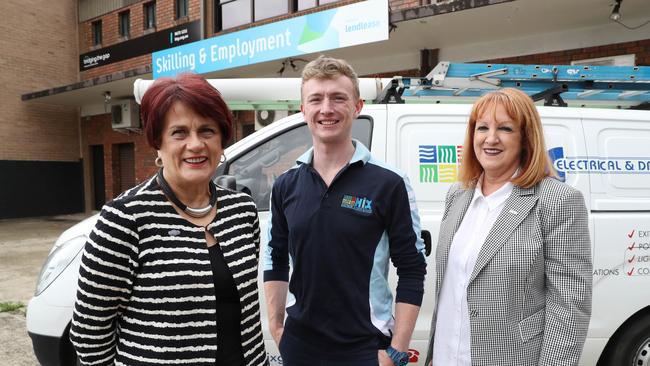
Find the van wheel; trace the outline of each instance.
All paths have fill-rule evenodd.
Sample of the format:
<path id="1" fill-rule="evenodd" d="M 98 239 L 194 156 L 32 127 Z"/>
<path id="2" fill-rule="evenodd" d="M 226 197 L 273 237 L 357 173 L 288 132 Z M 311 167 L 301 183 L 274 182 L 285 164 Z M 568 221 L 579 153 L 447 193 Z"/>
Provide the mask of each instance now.
<path id="1" fill-rule="evenodd" d="M 610 346 L 603 363 L 602 361 L 597 364 L 600 366 L 610 365 L 615 366 L 650 366 L 650 317 L 646 317 L 639 318 L 620 334 Z"/>

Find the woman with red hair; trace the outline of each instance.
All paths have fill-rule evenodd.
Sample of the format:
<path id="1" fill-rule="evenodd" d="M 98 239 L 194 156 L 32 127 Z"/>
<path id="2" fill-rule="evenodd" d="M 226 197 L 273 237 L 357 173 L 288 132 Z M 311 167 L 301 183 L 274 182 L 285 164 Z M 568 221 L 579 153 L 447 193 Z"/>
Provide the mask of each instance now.
<path id="1" fill-rule="evenodd" d="M 82 365 L 211 365 L 243 366 L 268 364 L 261 328 L 258 301 L 257 274 L 260 234 L 256 206 L 248 195 L 216 186 L 211 179 L 223 154 L 223 147 L 232 135 L 232 116 L 219 92 L 202 77 L 194 74 L 183 74 L 175 78 L 157 79 L 142 97 L 141 116 L 147 141 L 157 152 L 156 164 L 160 169 L 156 175 L 106 204 L 84 250 L 81 263 L 77 296 L 70 335 Z"/>

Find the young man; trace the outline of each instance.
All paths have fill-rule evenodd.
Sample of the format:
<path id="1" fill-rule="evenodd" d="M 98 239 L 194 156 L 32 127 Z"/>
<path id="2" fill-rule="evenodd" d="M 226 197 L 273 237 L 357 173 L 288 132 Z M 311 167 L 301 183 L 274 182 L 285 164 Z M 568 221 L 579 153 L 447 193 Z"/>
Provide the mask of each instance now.
<path id="1" fill-rule="evenodd" d="M 312 135 L 313 147 L 297 160 L 297 165 L 280 176 L 273 186 L 268 248 L 265 254 L 264 276 L 270 331 L 279 347 L 284 366 L 344 365 L 364 366 L 405 365 L 408 361 L 407 351 L 422 299 L 426 264 L 414 194 L 406 177 L 372 158 L 367 148 L 352 138 L 352 124 L 362 109 L 356 72 L 344 61 L 321 56 L 305 66 L 302 75 L 301 108 Z M 396 316 L 392 315 L 392 295 L 387 282 L 389 259 L 395 264 L 399 278 L 396 293 Z M 289 284 L 289 263 L 293 270 Z M 286 302 L 288 289 L 290 293 L 290 303 Z M 284 324 L 285 306 L 288 317 Z"/>

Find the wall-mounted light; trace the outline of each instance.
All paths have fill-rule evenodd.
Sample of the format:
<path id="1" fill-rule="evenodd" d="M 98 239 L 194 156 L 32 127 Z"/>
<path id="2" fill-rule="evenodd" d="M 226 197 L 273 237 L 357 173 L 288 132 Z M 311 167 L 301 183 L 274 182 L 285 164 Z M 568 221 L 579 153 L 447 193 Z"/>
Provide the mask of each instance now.
<path id="1" fill-rule="evenodd" d="M 622 2 L 622 0 L 615 0 L 613 8 L 611 13 L 609 17 L 612 21 L 619 21 L 621 17 L 620 11 L 620 7 Z"/>
<path id="2" fill-rule="evenodd" d="M 306 63 L 310 61 L 307 60 L 302 58 L 293 58 L 289 57 L 289 58 L 284 59 L 281 64 L 282 65 L 280 69 L 277 72 L 281 77 L 287 66 L 289 67 L 295 72 L 299 71 L 299 68 L 296 63 L 298 62 L 302 62 Z"/>
<path id="3" fill-rule="evenodd" d="M 110 91 L 106 91 L 103 93 L 104 99 L 104 103 L 108 104 L 110 102 L 111 98 L 111 93 Z"/>
<path id="4" fill-rule="evenodd" d="M 624 23 L 620 21 L 621 17 L 620 10 L 621 4 L 623 0 L 614 0 L 616 1 L 612 4 L 613 8 L 611 13 L 609 17 L 612 21 L 617 23 L 625 28 L 629 30 L 635 30 L 650 24 L 650 20 L 648 20 L 636 26 L 632 26 L 625 24 Z"/>

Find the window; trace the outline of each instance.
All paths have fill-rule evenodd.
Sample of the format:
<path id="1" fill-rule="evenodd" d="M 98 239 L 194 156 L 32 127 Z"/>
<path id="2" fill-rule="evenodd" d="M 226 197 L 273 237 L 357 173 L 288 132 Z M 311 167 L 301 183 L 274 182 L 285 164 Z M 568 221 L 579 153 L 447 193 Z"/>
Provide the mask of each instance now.
<path id="1" fill-rule="evenodd" d="M 223 30 L 277 16 L 311 8 L 322 5 L 341 1 L 339 0 L 213 0 L 214 8 L 214 32 L 217 33 Z"/>
<path id="2" fill-rule="evenodd" d="M 128 38 L 130 35 L 130 13 L 129 11 L 119 12 L 119 35 L 122 37 Z"/>
<path id="3" fill-rule="evenodd" d="M 598 66 L 635 66 L 635 54 L 628 54 L 626 55 L 609 56 L 605 57 L 588 59 L 578 60 L 571 61 L 571 65 Z"/>
<path id="4" fill-rule="evenodd" d="M 340 0 L 292 0 L 293 2 L 293 9 L 300 11 L 318 6 L 327 4 L 339 1 Z"/>
<path id="5" fill-rule="evenodd" d="M 272 187 L 276 178 L 288 169 L 295 165 L 296 159 L 312 146 L 312 139 L 307 125 L 303 124 L 270 139 L 242 155 L 235 157 L 222 174 L 228 174 L 235 177 L 239 189 L 245 187 L 249 189 L 259 211 L 269 211 L 269 199 Z M 352 136 L 370 149 L 371 144 L 372 122 L 368 117 L 361 117 L 354 121 L 352 131 Z"/>
<path id="6" fill-rule="evenodd" d="M 144 4 L 144 29 L 152 29 L 156 27 L 156 11 L 155 2 L 152 2 Z"/>
<path id="7" fill-rule="evenodd" d="M 175 0 L 175 11 L 176 19 L 178 19 L 184 17 L 188 17 L 188 0 Z"/>
<path id="8" fill-rule="evenodd" d="M 234 27 L 253 22 L 251 9 L 252 5 L 251 0 L 220 0 L 219 3 L 222 29 L 214 29 L 217 31 Z"/>
<path id="9" fill-rule="evenodd" d="M 91 26 L 92 28 L 92 32 L 93 46 L 96 46 L 101 45 L 102 41 L 102 24 L 101 20 L 97 20 L 99 21 L 92 22 Z"/>
<path id="10" fill-rule="evenodd" d="M 256 21 L 273 17 L 289 13 L 289 2 L 286 0 L 254 0 L 254 20 Z"/>

